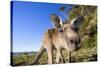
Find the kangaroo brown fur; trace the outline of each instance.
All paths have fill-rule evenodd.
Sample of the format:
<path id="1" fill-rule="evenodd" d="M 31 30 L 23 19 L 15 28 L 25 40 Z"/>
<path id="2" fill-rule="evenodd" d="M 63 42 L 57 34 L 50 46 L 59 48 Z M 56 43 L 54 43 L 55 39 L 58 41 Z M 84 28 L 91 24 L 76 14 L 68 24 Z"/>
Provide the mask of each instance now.
<path id="1" fill-rule="evenodd" d="M 81 47 L 81 43 L 80 38 L 77 31 L 76 31 L 74 26 L 74 22 L 76 23 L 75 21 L 77 20 L 77 24 L 78 23 L 82 22 L 79 20 L 83 20 L 83 17 L 80 18 L 80 17 L 76 18 L 75 17 L 74 21 L 72 20 L 72 22 L 65 24 L 64 23 L 62 27 L 63 31 L 64 32 L 59 32 L 58 30 L 54 28 L 52 29 L 48 29 L 44 34 L 42 41 L 42 46 L 37 54 L 34 59 L 32 63 L 32 64 L 36 64 L 40 57 L 44 51 L 45 49 L 47 51 L 48 55 L 48 64 L 52 64 L 53 62 L 53 51 L 55 48 L 57 52 L 56 57 L 56 62 L 59 63 L 61 58 L 62 61 L 63 59 L 62 54 L 61 50 L 62 52 L 62 49 L 64 49 L 70 52 L 77 50 Z M 70 58 L 69 61 L 70 63 Z"/>

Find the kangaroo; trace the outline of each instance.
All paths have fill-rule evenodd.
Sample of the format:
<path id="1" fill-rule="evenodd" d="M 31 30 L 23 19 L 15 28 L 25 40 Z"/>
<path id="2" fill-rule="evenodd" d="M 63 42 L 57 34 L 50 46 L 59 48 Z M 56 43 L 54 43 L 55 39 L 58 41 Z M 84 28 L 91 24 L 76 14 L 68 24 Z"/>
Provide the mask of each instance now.
<path id="1" fill-rule="evenodd" d="M 84 20 L 83 16 L 80 16 L 74 19 L 68 23 L 64 24 L 62 23 L 62 19 L 59 17 L 57 18 L 61 20 L 58 22 L 62 24 L 61 27 L 62 25 L 62 30 L 64 31 L 60 32 L 55 28 L 51 29 L 48 29 L 44 34 L 42 41 L 42 45 L 39 51 L 32 62 L 32 64 L 36 64 L 36 63 L 39 59 L 44 51 L 46 50 L 48 54 L 48 64 L 53 64 L 53 50 L 55 49 L 57 51 L 56 58 L 56 63 L 59 63 L 61 58 L 61 60 L 63 60 L 62 53 L 62 49 L 64 49 L 68 51 L 69 53 L 69 62 L 71 62 L 71 52 L 78 50 L 81 46 L 81 41 L 77 31 L 76 28 L 80 28 L 79 27 L 83 21 Z"/>

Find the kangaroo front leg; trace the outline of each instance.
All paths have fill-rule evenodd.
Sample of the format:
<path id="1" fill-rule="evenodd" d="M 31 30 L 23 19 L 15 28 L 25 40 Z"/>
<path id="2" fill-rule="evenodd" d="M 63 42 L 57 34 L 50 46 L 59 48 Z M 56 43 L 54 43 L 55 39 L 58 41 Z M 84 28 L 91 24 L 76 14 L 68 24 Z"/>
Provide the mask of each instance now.
<path id="1" fill-rule="evenodd" d="M 47 50 L 48 54 L 48 64 L 52 64 L 53 62 L 53 50 L 51 49 L 49 49 Z"/>
<path id="2" fill-rule="evenodd" d="M 64 61 L 62 55 L 62 54 L 61 50 L 58 50 L 56 56 L 56 63 L 58 63 L 62 61 L 63 63 Z"/>
<path id="3" fill-rule="evenodd" d="M 60 59 L 59 53 L 57 51 L 56 58 L 56 63 L 59 63 Z"/>
<path id="4" fill-rule="evenodd" d="M 68 62 L 71 63 L 71 52 L 69 50 L 68 57 Z"/>

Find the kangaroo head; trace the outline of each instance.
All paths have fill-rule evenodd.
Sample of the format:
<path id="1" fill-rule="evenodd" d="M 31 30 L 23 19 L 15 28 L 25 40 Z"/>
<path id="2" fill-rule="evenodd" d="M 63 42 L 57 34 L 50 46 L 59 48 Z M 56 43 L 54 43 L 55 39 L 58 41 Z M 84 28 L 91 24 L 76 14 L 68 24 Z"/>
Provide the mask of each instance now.
<path id="1" fill-rule="evenodd" d="M 78 16 L 78 17 L 74 19 L 68 23 L 64 24 L 62 23 L 62 19 L 59 17 L 55 18 L 60 20 L 59 21 L 58 23 L 56 20 L 55 20 L 58 24 L 59 22 L 59 25 L 61 25 L 63 32 L 61 33 L 62 35 L 63 41 L 64 39 L 65 46 L 69 51 L 73 51 L 78 50 L 81 46 L 80 42 L 80 38 L 78 34 L 78 30 L 77 32 L 76 28 L 77 30 L 82 23 L 84 19 L 83 16 Z M 54 20 L 54 19 L 53 18 L 53 20 Z M 61 23 L 62 24 L 60 24 L 60 23 Z"/>
<path id="2" fill-rule="evenodd" d="M 66 44 L 67 48 L 69 51 L 73 51 L 77 50 L 81 47 L 81 43 L 80 38 L 78 34 L 78 30 L 77 32 L 76 28 L 77 30 L 82 23 L 84 19 L 83 16 L 80 16 L 76 18 L 71 21 L 67 24 L 64 24 L 63 27 L 63 35 L 64 41 Z"/>

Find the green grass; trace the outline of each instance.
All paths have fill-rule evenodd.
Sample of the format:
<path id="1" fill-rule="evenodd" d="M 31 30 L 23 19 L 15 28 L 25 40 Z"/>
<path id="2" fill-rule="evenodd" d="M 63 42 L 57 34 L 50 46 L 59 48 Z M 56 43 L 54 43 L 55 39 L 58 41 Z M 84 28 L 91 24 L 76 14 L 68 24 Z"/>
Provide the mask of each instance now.
<path id="1" fill-rule="evenodd" d="M 93 48 L 85 48 L 85 49 L 84 48 L 81 48 L 81 49 L 72 53 L 71 59 L 72 63 L 76 63 L 76 62 L 90 62 L 90 61 L 97 61 L 97 50 L 96 50 L 96 47 L 93 47 Z M 12 65 L 16 66 L 16 65 L 29 65 L 33 59 L 34 60 L 34 57 L 35 55 L 28 56 L 28 55 L 22 55 L 18 57 L 15 57 L 15 56 L 13 57 L 13 64 Z M 48 58 L 47 58 L 47 53 L 46 52 L 42 56 L 38 62 L 37 65 L 40 65 L 40 64 L 47 64 Z M 67 51 L 63 51 L 63 57 L 67 61 L 68 54 Z M 54 54 L 54 59 L 55 59 L 55 54 Z M 55 53 L 55 52 L 54 53 Z M 53 61 L 54 61 L 54 60 Z"/>

